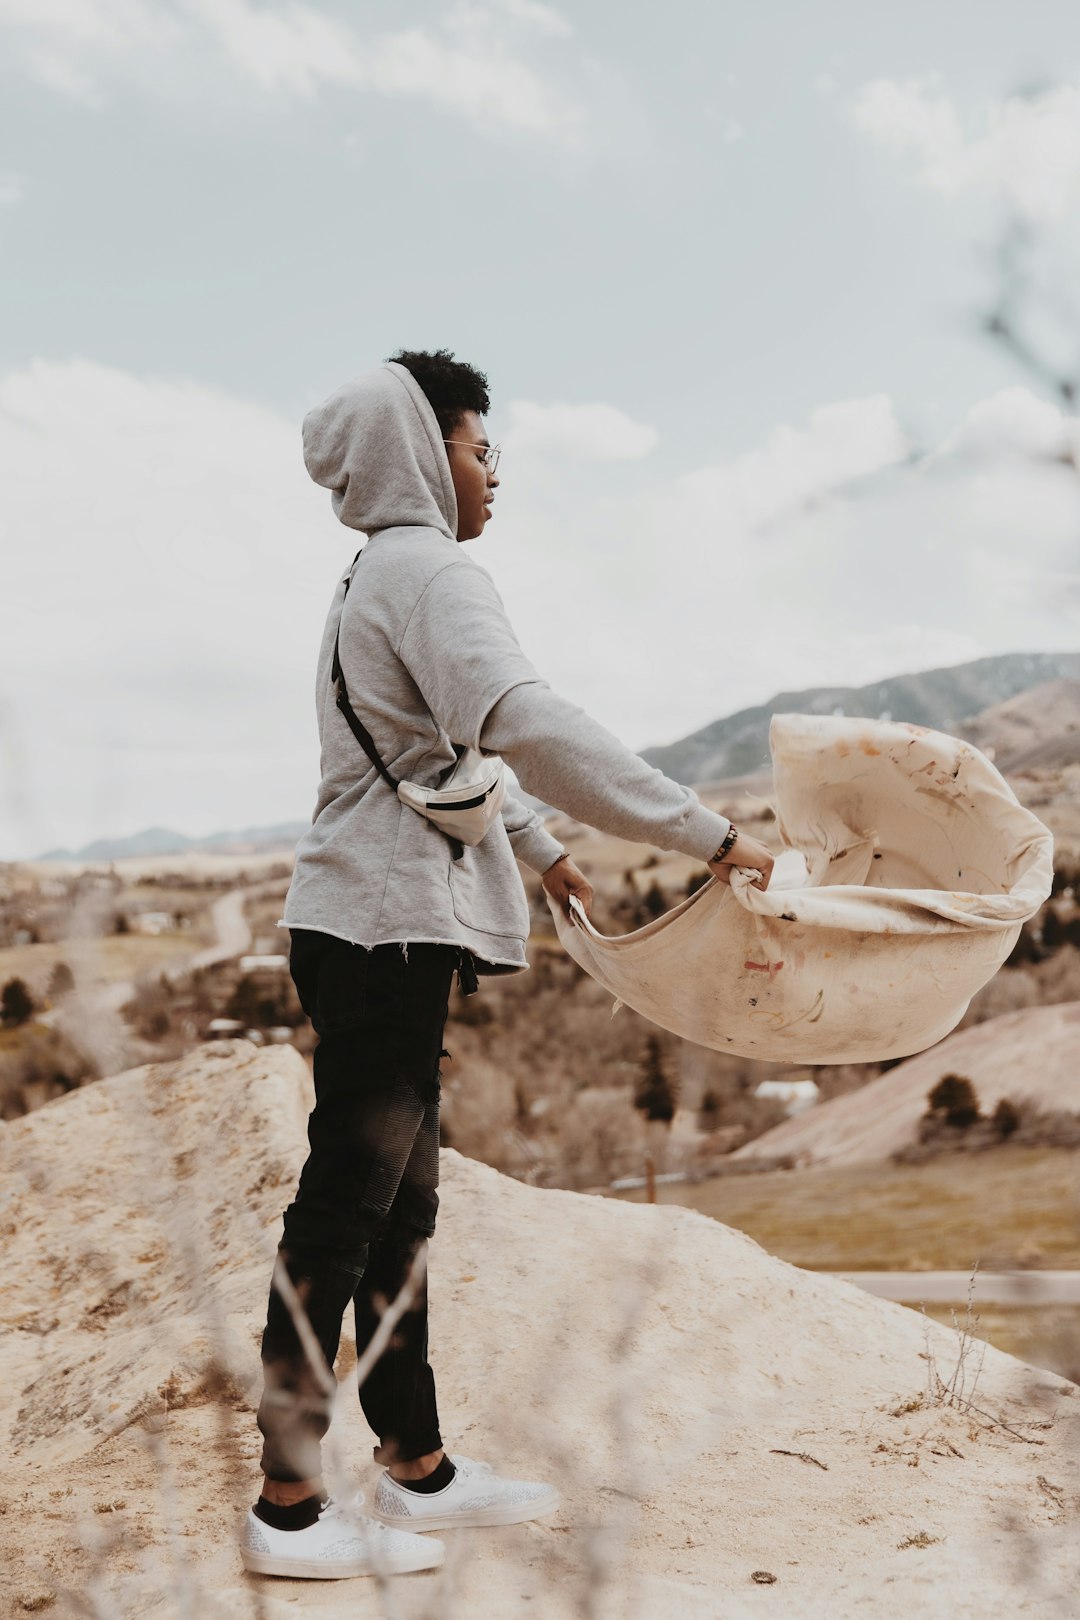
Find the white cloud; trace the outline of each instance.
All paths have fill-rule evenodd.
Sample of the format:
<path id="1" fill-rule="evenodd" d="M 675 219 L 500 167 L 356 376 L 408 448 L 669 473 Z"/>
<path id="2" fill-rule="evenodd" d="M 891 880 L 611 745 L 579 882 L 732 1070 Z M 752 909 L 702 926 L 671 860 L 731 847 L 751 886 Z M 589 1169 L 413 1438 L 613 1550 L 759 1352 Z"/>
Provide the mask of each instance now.
<path id="1" fill-rule="evenodd" d="M 808 429 L 801 430 L 782 425 L 775 429 L 768 444 L 727 463 L 700 470 L 681 479 L 678 488 L 684 501 L 711 509 L 719 519 L 751 527 L 762 525 L 827 493 L 833 488 L 901 461 L 911 449 L 886 395 L 876 395 L 819 407 L 812 412 Z"/>
<path id="2" fill-rule="evenodd" d="M 998 392 L 973 406 L 954 434 L 945 441 L 933 459 L 967 453 L 985 456 L 1013 456 L 1053 459 L 1075 454 L 1080 458 L 1080 424 L 1075 417 L 1066 417 L 1057 406 L 1021 385 Z"/>
<path id="3" fill-rule="evenodd" d="M 236 68 L 254 80 L 262 89 L 308 96 L 322 83 L 357 86 L 365 82 L 366 75 L 361 53 L 349 29 L 307 5 L 293 4 L 273 9 L 251 5 L 250 0 L 183 0 L 184 9 L 203 24 L 216 39 Z"/>
<path id="4" fill-rule="evenodd" d="M 606 461 L 634 459 L 645 455 L 655 447 L 659 436 L 652 427 L 636 422 L 618 408 L 602 403 L 572 404 L 560 402 L 544 405 L 522 400 L 511 402 L 508 409 L 510 427 L 502 439 L 505 448 L 518 454 L 567 457 L 583 461 Z"/>
<path id="5" fill-rule="evenodd" d="M 145 63 L 181 42 L 182 29 L 170 6 L 145 0 L 0 0 L 0 27 L 9 33 L 11 60 L 30 77 L 59 94 L 95 109 L 103 105 L 102 79 L 116 72 L 124 73 L 141 57 Z"/>
<path id="6" fill-rule="evenodd" d="M 106 47 L 140 43 L 155 38 L 174 36 L 176 27 L 165 6 L 152 4 L 150 0 L 0 0 L 0 22 L 13 26 L 31 28 L 43 34 L 81 44 L 94 44 Z"/>
<path id="7" fill-rule="evenodd" d="M 1044 222 L 1063 220 L 1080 200 L 1080 83 L 1063 83 L 1029 96 L 1014 96 L 984 106 L 979 115 L 966 118 L 943 89 L 937 76 L 900 82 L 881 78 L 865 85 L 854 98 L 852 109 L 856 124 L 874 139 L 918 160 L 917 177 L 922 183 L 950 197 L 972 192 L 1002 197 L 1028 218 Z"/>
<path id="8" fill-rule="evenodd" d="M 854 98 L 852 110 L 856 122 L 866 133 L 899 150 L 915 150 L 931 168 L 942 153 L 952 154 L 963 145 L 963 135 L 958 115 L 951 102 L 935 90 L 937 81 L 931 78 L 898 83 L 884 79 L 875 80 L 862 87 Z"/>
<path id="9" fill-rule="evenodd" d="M 40 0 L 0 0 L 0 28 L 6 24 L 23 70 L 51 89 L 94 108 L 104 105 L 106 84 L 119 80 L 139 89 L 161 89 L 167 75 L 171 94 L 207 96 L 213 86 L 200 59 L 209 40 L 232 73 L 264 92 L 308 99 L 324 86 L 419 98 L 468 120 L 483 133 L 510 130 L 571 146 L 578 142 L 585 119 L 569 88 L 574 66 L 559 58 L 541 66 L 537 51 L 570 37 L 572 29 L 558 11 L 530 0 L 500 0 L 458 5 L 432 26 L 412 26 L 368 36 L 302 0 L 256 5 L 253 0 Z M 516 48 L 517 34 L 529 35 L 528 49 Z"/>
<path id="10" fill-rule="evenodd" d="M 105 104 L 105 99 L 94 77 L 81 71 L 72 58 L 61 50 L 54 50 L 48 45 L 29 44 L 23 50 L 23 66 L 29 77 L 44 87 L 82 105 L 92 111 L 99 111 Z"/>
<path id="11" fill-rule="evenodd" d="M 554 8 L 537 0 L 496 0 L 498 7 L 516 21 L 541 33 L 566 38 L 574 33 L 572 25 L 566 17 Z"/>
<path id="12" fill-rule="evenodd" d="M 418 27 L 380 37 L 370 47 L 369 83 L 384 94 L 414 94 L 463 116 L 481 129 L 499 126 L 574 142 L 579 124 L 579 114 L 557 85 L 550 84 L 510 51 L 491 30 L 489 18 L 460 44 L 448 42 L 429 30 Z"/>

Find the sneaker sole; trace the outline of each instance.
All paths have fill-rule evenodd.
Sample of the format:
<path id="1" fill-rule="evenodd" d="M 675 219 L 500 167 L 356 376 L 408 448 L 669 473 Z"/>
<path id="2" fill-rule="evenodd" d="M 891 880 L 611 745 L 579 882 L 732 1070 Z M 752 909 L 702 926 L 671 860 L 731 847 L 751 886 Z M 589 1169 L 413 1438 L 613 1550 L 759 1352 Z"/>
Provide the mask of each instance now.
<path id="1" fill-rule="evenodd" d="M 396 1516 L 384 1515 L 374 1508 L 370 1515 L 390 1527 L 405 1529 L 412 1533 L 467 1527 L 502 1526 L 525 1522 L 552 1513 L 560 1507 L 561 1501 L 557 1494 L 535 1505 L 521 1504 L 509 1506 L 498 1506 L 449 1514 L 411 1517 L 407 1522 Z"/>
<path id="2" fill-rule="evenodd" d="M 334 1562 L 324 1560 L 277 1557 L 258 1553 L 241 1548 L 241 1557 L 245 1568 L 253 1573 L 297 1579 L 340 1579 L 375 1574 L 375 1569 L 372 1561 L 356 1559 Z M 383 1572 L 394 1575 L 433 1569 L 443 1565 L 446 1550 L 428 1545 L 417 1548 L 408 1558 L 398 1554 L 384 1563 Z"/>

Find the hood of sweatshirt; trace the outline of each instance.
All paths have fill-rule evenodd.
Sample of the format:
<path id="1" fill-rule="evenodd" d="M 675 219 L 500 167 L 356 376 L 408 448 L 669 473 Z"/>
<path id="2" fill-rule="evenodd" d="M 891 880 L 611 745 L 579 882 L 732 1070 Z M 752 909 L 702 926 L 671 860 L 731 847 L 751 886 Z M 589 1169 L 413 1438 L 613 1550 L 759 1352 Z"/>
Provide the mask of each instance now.
<path id="1" fill-rule="evenodd" d="M 457 508 L 450 468 L 437 418 L 424 392 L 405 366 L 392 362 L 349 381 L 304 416 L 302 428 L 303 456 L 308 473 L 317 484 L 330 490 L 333 510 L 342 524 L 369 534 L 390 527 L 417 526 L 435 529 L 456 540 Z"/>

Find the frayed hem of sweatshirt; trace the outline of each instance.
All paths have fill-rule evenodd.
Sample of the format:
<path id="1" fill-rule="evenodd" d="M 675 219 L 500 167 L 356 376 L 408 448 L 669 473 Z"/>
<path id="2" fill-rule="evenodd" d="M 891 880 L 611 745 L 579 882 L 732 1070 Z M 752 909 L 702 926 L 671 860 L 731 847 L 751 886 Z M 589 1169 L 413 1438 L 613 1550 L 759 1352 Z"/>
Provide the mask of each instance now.
<path id="1" fill-rule="evenodd" d="M 380 940 L 371 943 L 357 939 L 321 925 L 297 923 L 279 919 L 276 926 L 291 929 L 300 929 L 328 934 L 351 944 L 358 945 L 368 951 L 375 949 L 378 945 L 395 943 L 400 946 L 406 959 L 408 946 L 416 944 L 429 944 L 446 945 L 468 950 L 481 959 L 495 965 L 512 967 L 523 971 L 531 965 L 526 960 L 487 956 L 477 946 L 466 944 L 463 940 L 432 936 L 411 936 L 406 940 Z"/>

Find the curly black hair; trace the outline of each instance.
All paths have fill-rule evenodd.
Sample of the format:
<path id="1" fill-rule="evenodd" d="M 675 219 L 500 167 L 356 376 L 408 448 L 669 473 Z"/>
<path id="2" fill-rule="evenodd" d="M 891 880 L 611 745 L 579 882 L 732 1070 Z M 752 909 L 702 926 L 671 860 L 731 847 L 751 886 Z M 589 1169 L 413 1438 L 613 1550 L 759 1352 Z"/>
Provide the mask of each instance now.
<path id="1" fill-rule="evenodd" d="M 444 437 L 451 438 L 457 430 L 464 413 L 471 410 L 482 416 L 486 415 L 490 407 L 487 376 L 468 364 L 456 361 L 451 351 L 440 349 L 434 352 L 400 350 L 388 357 L 388 361 L 402 365 L 410 372 L 423 391 L 432 406 Z"/>

